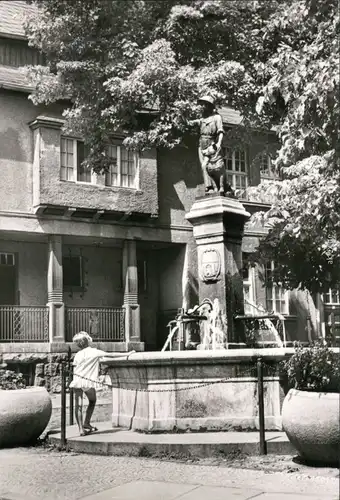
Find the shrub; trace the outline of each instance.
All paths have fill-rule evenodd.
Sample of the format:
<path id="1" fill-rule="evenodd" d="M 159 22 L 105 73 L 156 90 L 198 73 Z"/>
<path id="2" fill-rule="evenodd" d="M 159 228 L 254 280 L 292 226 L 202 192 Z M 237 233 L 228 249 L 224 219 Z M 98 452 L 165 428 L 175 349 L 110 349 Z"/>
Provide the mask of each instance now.
<path id="1" fill-rule="evenodd" d="M 332 351 L 327 344 L 317 341 L 307 348 L 301 346 L 297 344 L 295 347 L 295 352 L 289 360 L 283 363 L 283 368 L 288 377 L 289 384 L 296 389 L 308 391 L 321 392 L 340 392 L 340 359 L 339 354 Z"/>
<path id="2" fill-rule="evenodd" d="M 0 368 L 0 390 L 10 390 L 21 389 L 26 388 L 26 383 L 23 374 L 14 372 L 15 371 Z"/>

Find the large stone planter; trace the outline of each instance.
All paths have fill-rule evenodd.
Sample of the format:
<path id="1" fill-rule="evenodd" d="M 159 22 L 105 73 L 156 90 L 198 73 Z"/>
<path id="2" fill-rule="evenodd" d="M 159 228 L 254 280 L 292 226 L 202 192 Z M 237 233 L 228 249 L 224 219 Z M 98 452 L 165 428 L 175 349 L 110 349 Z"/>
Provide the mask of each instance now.
<path id="1" fill-rule="evenodd" d="M 336 393 L 323 393 L 302 391 L 291 389 L 285 398 L 282 410 L 282 425 L 289 439 L 298 452 L 299 456 L 305 460 L 311 462 L 317 462 L 327 464 L 339 464 L 340 460 L 340 394 Z"/>
<path id="2" fill-rule="evenodd" d="M 46 427 L 51 416 L 52 408 L 52 404 L 51 399 L 46 389 L 38 387 L 13 390 L 0 390 L 0 448 L 6 446 L 21 445 L 33 442 L 40 436 Z"/>

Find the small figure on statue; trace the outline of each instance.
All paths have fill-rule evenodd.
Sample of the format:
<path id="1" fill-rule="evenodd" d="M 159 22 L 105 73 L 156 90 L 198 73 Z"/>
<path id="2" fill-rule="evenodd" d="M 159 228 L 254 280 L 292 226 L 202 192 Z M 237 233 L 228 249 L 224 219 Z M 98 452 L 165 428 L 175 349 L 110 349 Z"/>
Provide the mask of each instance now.
<path id="1" fill-rule="evenodd" d="M 205 188 L 205 193 L 214 192 L 219 192 L 221 195 L 234 196 L 234 193 L 226 178 L 226 173 L 225 162 L 222 151 L 222 144 L 224 132 L 222 118 L 217 112 L 215 108 L 215 103 L 213 98 L 209 96 L 203 96 L 197 101 L 202 107 L 202 117 L 196 120 L 189 121 L 189 125 L 200 125 L 200 131 L 199 147 L 198 151 L 202 170 Z"/>

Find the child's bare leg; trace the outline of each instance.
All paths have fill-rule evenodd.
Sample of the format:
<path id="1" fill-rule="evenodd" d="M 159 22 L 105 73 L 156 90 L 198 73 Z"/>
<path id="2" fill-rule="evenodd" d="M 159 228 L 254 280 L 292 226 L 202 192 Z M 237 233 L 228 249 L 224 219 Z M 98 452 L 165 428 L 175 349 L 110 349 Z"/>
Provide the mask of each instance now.
<path id="1" fill-rule="evenodd" d="M 74 389 L 75 399 L 75 415 L 79 430 L 80 434 L 84 434 L 83 419 L 83 407 L 82 409 L 83 401 L 83 393 L 82 389 Z"/>
<path id="2" fill-rule="evenodd" d="M 84 424 L 84 428 L 87 429 L 91 429 L 91 425 L 90 422 L 95 408 L 96 402 L 96 390 L 93 388 L 86 390 L 86 395 L 88 399 L 88 405 L 85 416 Z"/>

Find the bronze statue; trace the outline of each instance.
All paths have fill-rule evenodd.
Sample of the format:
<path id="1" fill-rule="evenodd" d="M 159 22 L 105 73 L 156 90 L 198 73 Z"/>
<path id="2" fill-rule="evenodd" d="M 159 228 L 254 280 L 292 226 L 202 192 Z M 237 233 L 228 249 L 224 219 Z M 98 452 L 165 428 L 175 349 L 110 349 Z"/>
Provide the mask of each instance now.
<path id="1" fill-rule="evenodd" d="M 217 112 L 215 108 L 215 103 L 212 97 L 208 96 L 202 96 L 198 101 L 202 106 L 202 118 L 190 121 L 189 125 L 199 125 L 200 129 L 199 150 L 198 148 L 200 162 L 204 179 L 205 191 L 207 193 L 211 191 L 218 192 L 223 195 L 226 194 L 233 195 L 233 191 L 231 187 L 227 182 L 226 175 L 225 161 L 222 152 L 222 142 L 224 132 L 222 118 Z"/>

